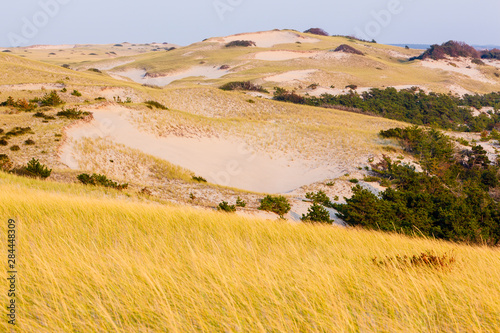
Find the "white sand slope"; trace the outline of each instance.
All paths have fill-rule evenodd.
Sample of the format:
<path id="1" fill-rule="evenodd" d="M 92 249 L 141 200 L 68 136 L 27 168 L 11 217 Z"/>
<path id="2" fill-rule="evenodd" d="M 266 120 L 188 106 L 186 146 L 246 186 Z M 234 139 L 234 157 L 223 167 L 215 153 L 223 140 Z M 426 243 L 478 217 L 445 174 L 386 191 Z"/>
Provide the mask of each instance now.
<path id="1" fill-rule="evenodd" d="M 121 66 L 135 62 L 135 59 L 131 59 L 129 60 L 109 60 L 98 62 L 91 64 L 78 67 L 79 70 L 86 70 L 90 68 L 95 68 L 99 70 L 110 70 L 116 67 Z"/>
<path id="2" fill-rule="evenodd" d="M 472 63 L 471 59 L 463 58 L 456 58 L 458 59 L 438 60 L 425 60 L 420 62 L 423 67 L 435 69 L 439 69 L 445 71 L 452 72 L 464 75 L 469 77 L 474 80 L 487 83 L 496 84 L 494 80 L 489 79 L 477 68 L 478 66 Z"/>
<path id="3" fill-rule="evenodd" d="M 305 52 L 283 51 L 267 51 L 265 52 L 260 52 L 255 54 L 253 58 L 258 60 L 273 61 L 282 61 L 300 58 L 312 58 L 318 54 L 318 52 Z"/>
<path id="4" fill-rule="evenodd" d="M 148 84 L 160 86 L 165 86 L 175 81 L 190 77 L 204 77 L 210 79 L 214 79 L 222 77 L 230 72 L 227 70 L 223 70 L 216 66 L 196 66 L 180 72 L 178 72 L 173 74 L 155 77 L 150 77 L 146 75 L 147 71 L 143 69 L 133 69 L 125 71 L 111 73 L 114 75 L 117 75 L 129 78 L 136 82 L 143 84 Z"/>
<path id="5" fill-rule="evenodd" d="M 264 31 L 266 32 L 248 33 L 239 34 L 221 38 L 221 43 L 228 43 L 232 41 L 241 40 L 250 40 L 255 42 L 257 47 L 262 47 L 266 48 L 281 44 L 289 44 L 298 42 L 303 43 L 315 43 L 320 41 L 319 39 L 307 37 L 304 37 L 296 33 L 288 31 Z"/>
<path id="6" fill-rule="evenodd" d="M 264 78 L 265 81 L 273 82 L 277 82 L 281 83 L 285 82 L 289 82 L 297 80 L 298 81 L 307 79 L 309 76 L 317 71 L 317 69 L 308 69 L 306 70 L 301 70 L 291 71 L 271 76 Z"/>
<path id="7" fill-rule="evenodd" d="M 93 112 L 93 120 L 89 122 L 82 122 L 66 130 L 67 140 L 61 149 L 60 158 L 62 162 L 72 169 L 79 169 L 78 154 L 75 143 L 85 137 L 94 138 L 105 138 L 128 147 L 140 150 L 145 153 L 163 159 L 192 171 L 196 174 L 205 178 L 212 183 L 258 192 L 275 193 L 282 193 L 290 191 L 304 185 L 313 183 L 325 179 L 339 176 L 341 172 L 335 168 L 327 166 L 317 167 L 310 167 L 308 161 L 297 160 L 290 156 L 271 156 L 265 153 L 254 151 L 236 138 L 223 139 L 210 137 L 192 138 L 172 136 L 166 137 L 159 137 L 149 133 L 139 131 L 130 121 L 131 110 L 119 106 L 109 105 L 100 109 L 88 110 Z"/>

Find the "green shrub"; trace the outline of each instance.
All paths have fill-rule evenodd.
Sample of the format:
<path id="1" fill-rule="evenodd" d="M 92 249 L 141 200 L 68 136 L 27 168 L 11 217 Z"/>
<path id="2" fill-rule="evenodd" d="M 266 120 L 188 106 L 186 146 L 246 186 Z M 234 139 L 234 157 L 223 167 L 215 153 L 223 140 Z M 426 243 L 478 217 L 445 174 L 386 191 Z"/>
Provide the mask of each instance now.
<path id="1" fill-rule="evenodd" d="M 222 201 L 218 206 L 217 208 L 219 211 L 230 212 L 235 212 L 236 210 L 236 209 L 235 205 L 229 205 L 226 201 Z"/>
<path id="2" fill-rule="evenodd" d="M 63 89 L 62 88 L 60 92 L 65 93 L 67 92 L 67 88 L 65 86 Z"/>
<path id="3" fill-rule="evenodd" d="M 80 97 L 83 95 L 77 90 L 73 90 L 71 93 L 71 95 L 78 97 Z"/>
<path id="4" fill-rule="evenodd" d="M 97 73 L 102 73 L 101 70 L 100 70 L 96 68 L 89 68 L 88 71 L 96 72 Z"/>
<path id="5" fill-rule="evenodd" d="M 13 151 L 19 151 L 20 149 L 21 148 L 17 145 L 14 145 L 10 147 L 10 150 Z"/>
<path id="6" fill-rule="evenodd" d="M 7 132 L 4 136 L 5 138 L 9 138 L 15 136 L 19 136 L 24 135 L 29 133 L 32 134 L 34 133 L 30 127 L 14 127 L 14 128 Z"/>
<path id="7" fill-rule="evenodd" d="M 331 203 L 330 199 L 329 198 L 326 194 L 326 193 L 321 190 L 317 191 L 319 192 L 313 193 L 315 192 L 310 192 L 306 193 L 306 198 L 311 200 L 314 203 L 320 204 L 327 207 L 330 207 Z"/>
<path id="8" fill-rule="evenodd" d="M 348 181 L 355 184 L 359 183 L 359 180 L 357 179 L 351 179 Z"/>
<path id="9" fill-rule="evenodd" d="M 255 91 L 264 93 L 268 93 L 268 90 L 264 89 L 262 86 L 254 84 L 249 81 L 233 81 L 235 82 L 230 82 L 223 85 L 219 88 L 219 89 L 227 91 L 238 90 L 251 91 Z"/>
<path id="10" fill-rule="evenodd" d="M 164 110 L 168 110 L 168 108 L 160 103 L 156 101 L 150 100 L 146 101 L 145 100 L 144 104 L 151 108 L 154 107 L 158 109 Z"/>
<path id="11" fill-rule="evenodd" d="M 70 119 L 82 119 L 86 116 L 90 114 L 89 112 L 85 112 L 78 110 L 78 108 L 77 107 L 73 108 L 64 109 L 64 106 L 59 113 L 55 114 L 59 117 L 64 117 Z"/>
<path id="12" fill-rule="evenodd" d="M 273 212 L 279 215 L 280 218 L 283 218 L 284 215 L 290 211 L 291 207 L 289 202 L 287 198 L 283 196 L 279 195 L 280 196 L 274 196 L 268 195 L 263 198 L 260 205 L 258 209 Z"/>
<path id="13" fill-rule="evenodd" d="M 238 196 L 236 202 L 236 206 L 239 207 L 244 207 L 246 206 L 246 202 L 243 200 Z"/>
<path id="14" fill-rule="evenodd" d="M 41 164 L 38 159 L 33 158 L 33 159 L 29 161 L 24 169 L 27 173 L 29 175 L 33 177 L 36 177 L 44 179 L 49 177 L 52 171 L 52 169 L 48 169 L 45 165 Z"/>
<path id="15" fill-rule="evenodd" d="M 28 139 L 24 141 L 24 144 L 27 145 L 34 145 L 35 143 L 35 141 L 31 139 Z"/>
<path id="16" fill-rule="evenodd" d="M 0 146 L 6 146 L 8 145 L 8 141 L 6 139 L 2 138 L 1 140 L 0 138 Z"/>
<path id="17" fill-rule="evenodd" d="M 225 47 L 245 47 L 256 46 L 256 43 L 252 41 L 246 40 L 236 40 L 226 44 Z"/>
<path id="18" fill-rule="evenodd" d="M 303 214 L 301 220 L 305 222 L 320 223 L 326 223 L 330 224 L 333 222 L 331 221 L 329 211 L 321 205 L 317 203 L 314 203 L 313 205 L 308 208 L 308 212 L 307 214 Z"/>
<path id="19" fill-rule="evenodd" d="M 77 176 L 77 178 L 82 184 L 89 185 L 108 187 L 113 188 L 119 190 L 125 189 L 129 186 L 128 185 L 127 183 L 122 184 L 118 184 L 118 183 L 109 179 L 104 175 L 96 174 L 89 175 L 84 173 Z"/>
<path id="20" fill-rule="evenodd" d="M 381 178 L 374 176 L 367 176 L 362 179 L 366 182 L 377 182 L 381 180 Z"/>
<path id="21" fill-rule="evenodd" d="M 199 182 L 201 182 L 206 183 L 207 181 L 206 179 L 200 176 L 192 176 L 192 180 Z"/>
<path id="22" fill-rule="evenodd" d="M 49 93 L 45 94 L 41 99 L 39 99 L 40 106 L 57 106 L 65 103 L 59 96 L 55 90 L 54 90 Z"/>

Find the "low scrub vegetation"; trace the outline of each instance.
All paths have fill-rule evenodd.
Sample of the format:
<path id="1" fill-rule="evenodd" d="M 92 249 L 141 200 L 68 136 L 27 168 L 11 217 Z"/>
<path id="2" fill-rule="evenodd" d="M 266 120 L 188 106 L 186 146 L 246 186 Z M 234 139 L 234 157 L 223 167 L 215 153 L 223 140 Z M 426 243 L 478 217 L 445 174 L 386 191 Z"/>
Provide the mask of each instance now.
<path id="1" fill-rule="evenodd" d="M 304 33 L 308 33 L 323 36 L 329 36 L 329 34 L 324 30 L 320 28 L 311 28 L 309 29 L 304 31 Z"/>
<path id="2" fill-rule="evenodd" d="M 86 116 L 90 115 L 90 113 L 79 110 L 77 107 L 73 107 L 75 108 L 70 108 L 66 109 L 64 108 L 56 114 L 59 117 L 63 117 L 69 119 L 82 119 Z"/>
<path id="3" fill-rule="evenodd" d="M 263 198 L 260 205 L 258 209 L 272 212 L 278 214 L 279 218 L 284 218 L 284 215 L 290 211 L 291 207 L 290 203 L 286 197 L 280 195 L 276 196 L 267 195 L 267 196 Z"/>
<path id="4" fill-rule="evenodd" d="M 473 146 L 471 150 L 456 150 L 452 140 L 436 130 L 424 130 L 415 126 L 402 129 L 393 129 L 380 133 L 385 137 L 397 138 L 406 151 L 418 159 L 423 172 L 417 172 L 413 166 L 403 164 L 399 161 L 393 162 L 387 157 L 377 164 L 372 165 L 372 169 L 389 187 L 378 196 L 358 185 L 353 188 L 354 195 L 346 201 L 346 205 L 334 204 L 334 208 L 339 212 L 339 217 L 350 225 L 386 231 L 399 232 L 410 235 L 419 235 L 454 241 L 481 244 L 496 245 L 500 243 L 500 215 L 499 166 L 489 160 L 486 151 L 479 145 Z"/>
<path id="5" fill-rule="evenodd" d="M 40 163 L 38 159 L 33 158 L 33 159 L 28 162 L 26 166 L 22 168 L 21 173 L 23 173 L 29 176 L 40 178 L 44 179 L 49 177 L 51 175 L 52 169 L 50 169 L 46 166 Z"/>
<path id="6" fill-rule="evenodd" d="M 31 101 L 27 101 L 26 99 L 19 99 L 16 101 L 10 96 L 8 96 L 7 100 L 1 103 L 0 102 L 0 106 L 5 106 L 14 108 L 20 111 L 24 111 L 29 112 L 35 110 L 38 106 L 39 105 Z"/>
<path id="7" fill-rule="evenodd" d="M 47 93 L 41 98 L 36 98 L 31 101 L 38 103 L 41 106 L 57 106 L 61 105 L 65 103 L 60 97 L 55 90 L 54 90 L 49 93 Z"/>
<path id="8" fill-rule="evenodd" d="M 198 182 L 202 183 L 206 183 L 207 181 L 206 179 L 200 176 L 192 176 L 192 180 Z"/>
<path id="9" fill-rule="evenodd" d="M 358 110 L 367 114 L 382 116 L 388 118 L 420 125 L 431 125 L 453 130 L 477 132 L 492 129 L 500 124 L 500 92 L 491 93 L 483 95 L 466 95 L 459 97 L 447 94 L 427 93 L 416 88 L 398 90 L 392 87 L 381 89 L 375 88 L 360 94 L 354 91 L 340 95 L 323 94 L 319 97 L 297 95 L 294 91 L 289 91 L 283 88 L 275 87 L 274 100 L 321 107 L 348 108 L 345 110 Z M 472 114 L 470 106 L 479 109 L 486 107 L 493 107 L 494 111 L 487 115 L 483 114 L 476 117 Z"/>
<path id="10" fill-rule="evenodd" d="M 259 85 L 254 84 L 249 81 L 234 81 L 236 82 L 231 82 L 227 83 L 220 87 L 221 90 L 230 91 L 234 90 L 255 91 L 264 93 L 268 93 L 268 91 L 261 86 Z"/>
<path id="11" fill-rule="evenodd" d="M 159 109 L 164 110 L 168 110 L 168 108 L 162 104 L 156 101 L 152 100 L 148 100 L 143 103 L 149 108 L 152 109 L 153 107 Z"/>
<path id="12" fill-rule="evenodd" d="M 256 46 L 256 44 L 254 41 L 246 40 L 234 40 L 236 41 L 232 41 L 226 44 L 225 47 L 229 48 L 230 47 L 247 47 Z"/>
<path id="13" fill-rule="evenodd" d="M 308 210 L 307 214 L 303 214 L 301 218 L 301 220 L 305 222 L 316 223 L 326 223 L 331 224 L 332 220 L 330 219 L 330 215 L 327 209 L 323 206 L 317 203 L 313 203 L 308 209 Z"/>
<path id="14" fill-rule="evenodd" d="M 116 182 L 107 178 L 105 175 L 97 174 L 93 173 L 95 174 L 89 175 L 84 173 L 79 175 L 78 174 L 77 178 L 81 183 L 87 185 L 100 186 L 112 188 L 119 190 L 125 189 L 129 186 L 128 185 L 127 183 L 119 184 Z"/>
<path id="15" fill-rule="evenodd" d="M 346 44 L 342 44 L 333 51 L 336 52 L 341 52 L 353 54 L 360 55 L 364 55 L 364 53 L 358 50 L 353 47 Z"/>
<path id="16" fill-rule="evenodd" d="M 452 58 L 461 57 L 480 58 L 480 53 L 473 47 L 467 44 L 462 42 L 453 41 L 449 41 L 440 45 L 435 44 L 430 46 L 424 53 L 417 57 L 410 58 L 410 60 L 420 60 L 431 59 L 438 60 L 445 59 L 448 57 L 454 57 Z"/>
<path id="17" fill-rule="evenodd" d="M 219 211 L 230 212 L 228 213 L 234 212 L 236 211 L 236 207 L 235 205 L 231 205 L 227 202 L 226 201 L 222 201 L 218 206 L 217 208 Z"/>
<path id="18" fill-rule="evenodd" d="M 495 49 L 481 51 L 481 58 L 484 59 L 500 59 L 500 49 L 494 48 Z"/>
<path id="19" fill-rule="evenodd" d="M 13 167 L 13 163 L 8 156 L 9 155 L 4 154 L 0 154 L 0 170 L 5 171 L 10 171 Z"/>

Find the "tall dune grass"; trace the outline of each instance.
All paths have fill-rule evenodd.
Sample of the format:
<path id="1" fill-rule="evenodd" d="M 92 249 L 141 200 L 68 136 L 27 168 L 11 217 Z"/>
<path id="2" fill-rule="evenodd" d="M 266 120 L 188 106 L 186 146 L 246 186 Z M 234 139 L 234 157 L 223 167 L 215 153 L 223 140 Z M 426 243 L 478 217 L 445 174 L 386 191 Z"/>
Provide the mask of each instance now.
<path id="1" fill-rule="evenodd" d="M 462 246 L 432 240 L 416 239 L 367 231 L 249 219 L 226 214 L 144 203 L 110 194 L 86 192 L 84 187 L 21 179 L 2 173 L 0 180 L 1 249 L 6 263 L 6 224 L 8 217 L 17 220 L 18 254 L 18 332 L 359 332 L 495 332 L 500 324 L 500 253 L 497 249 Z M 408 268 L 373 265 L 372 257 L 419 254 L 429 250 L 439 254 L 454 252 L 457 261 L 449 271 L 420 267 Z M 6 280 L 2 278 L 0 303 L 6 305 Z M 10 328 L 4 317 L 0 322 L 0 331 L 7 332 Z"/>

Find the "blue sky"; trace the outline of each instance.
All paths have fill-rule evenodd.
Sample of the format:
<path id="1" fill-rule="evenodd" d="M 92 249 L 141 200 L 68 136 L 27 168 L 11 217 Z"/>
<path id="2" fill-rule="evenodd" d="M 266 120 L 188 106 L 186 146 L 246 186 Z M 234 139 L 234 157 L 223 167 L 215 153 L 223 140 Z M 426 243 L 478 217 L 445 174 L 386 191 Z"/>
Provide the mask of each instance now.
<path id="1" fill-rule="evenodd" d="M 354 0 L 350 1 L 322 0 L 192 0 L 188 1 L 144 0 L 22 0 L 1 3 L 0 46 L 32 45 L 37 44 L 144 42 L 168 42 L 185 45 L 210 37 L 227 35 L 244 32 L 289 28 L 302 31 L 311 27 L 320 27 L 332 34 L 353 35 L 377 40 L 382 43 L 441 43 L 451 39 L 474 44 L 500 44 L 500 0 L 381 0 Z"/>

